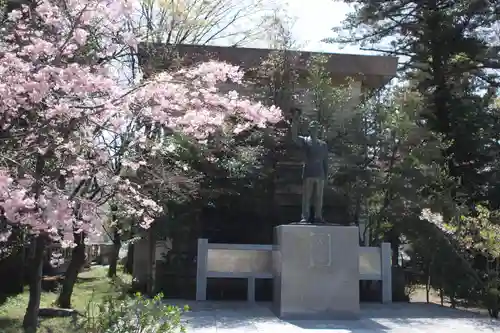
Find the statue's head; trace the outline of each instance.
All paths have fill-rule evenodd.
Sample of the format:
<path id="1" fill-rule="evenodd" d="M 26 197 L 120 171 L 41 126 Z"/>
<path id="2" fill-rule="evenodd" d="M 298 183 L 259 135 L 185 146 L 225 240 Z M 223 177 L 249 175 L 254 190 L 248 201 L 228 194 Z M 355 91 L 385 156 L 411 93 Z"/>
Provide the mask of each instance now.
<path id="1" fill-rule="evenodd" d="M 309 133 L 311 137 L 311 138 L 316 139 L 318 138 L 319 128 L 319 123 L 316 121 L 311 121 L 309 124 Z"/>

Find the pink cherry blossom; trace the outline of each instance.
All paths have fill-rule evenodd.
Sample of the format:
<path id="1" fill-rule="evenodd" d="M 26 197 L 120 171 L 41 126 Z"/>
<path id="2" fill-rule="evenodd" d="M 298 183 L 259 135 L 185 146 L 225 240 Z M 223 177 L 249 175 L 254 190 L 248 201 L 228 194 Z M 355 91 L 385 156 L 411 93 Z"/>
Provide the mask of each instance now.
<path id="1" fill-rule="evenodd" d="M 125 29 L 124 23 L 131 13 L 131 2 L 124 0 L 65 0 L 64 10 L 59 1 L 40 0 L 34 10 L 27 7 L 11 12 L 5 25 L 0 60 L 0 133 L 6 148 L 0 151 L 0 206 L 9 224 L 26 226 L 34 234 L 44 234 L 66 246 L 72 246 L 73 232 L 95 233 L 107 214 L 103 206 L 110 198 L 119 203 L 127 216 L 141 221 L 140 226 L 147 229 L 163 209 L 122 171 L 116 169 L 115 164 L 118 159 L 123 167 L 133 171 L 147 166 L 143 154 L 155 154 L 161 144 L 147 139 L 144 124 L 161 129 L 180 132 L 202 144 L 222 131 L 236 134 L 254 127 L 263 128 L 282 119 L 281 110 L 240 97 L 235 91 L 223 93 L 218 89 L 219 84 L 227 82 L 242 83 L 244 73 L 230 64 L 211 61 L 175 71 L 164 72 L 134 86 L 124 87 L 119 84 L 119 78 L 102 63 L 96 61 L 121 49 L 137 48 L 138 39 Z M 119 148 L 114 149 L 105 143 L 108 137 L 121 138 Z M 92 48 L 87 45 L 92 38 L 100 40 Z"/>
<path id="2" fill-rule="evenodd" d="M 0 243 L 8 240 L 11 230 L 18 225 L 35 236 L 48 237 L 66 247 L 76 247 L 74 236 L 79 234 L 85 236 L 97 234 L 107 216 L 106 203 L 120 204 L 120 216 L 137 222 L 141 228 L 149 228 L 162 209 L 128 172 L 148 168 L 146 156 L 158 153 L 163 143 L 148 136 L 150 127 L 165 134 L 176 130 L 202 143 L 222 129 L 262 127 L 280 120 L 280 110 L 240 99 L 234 94 L 221 94 L 216 86 L 224 81 L 241 82 L 243 73 L 229 64 L 210 62 L 172 72 L 161 73 L 147 82 L 125 87 L 103 59 L 112 58 L 119 51 L 137 49 L 138 38 L 128 32 L 126 23 L 132 13 L 132 0 L 38 0 L 34 6 L 12 11 L 0 29 L 0 212 L 1 216 Z M 36 315 L 27 311 L 28 325 L 36 326 Z"/>

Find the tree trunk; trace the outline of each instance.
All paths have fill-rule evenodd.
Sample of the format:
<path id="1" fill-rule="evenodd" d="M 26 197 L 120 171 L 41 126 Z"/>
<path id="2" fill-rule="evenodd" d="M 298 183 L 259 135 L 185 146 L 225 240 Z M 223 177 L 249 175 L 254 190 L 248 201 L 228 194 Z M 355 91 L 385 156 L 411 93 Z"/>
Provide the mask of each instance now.
<path id="1" fill-rule="evenodd" d="M 456 296 L 456 292 L 453 290 L 452 290 L 451 294 L 449 298 L 450 298 L 450 307 L 454 309 L 456 308 L 457 304 Z"/>
<path id="2" fill-rule="evenodd" d="M 113 238 L 113 247 L 108 270 L 108 278 L 112 278 L 116 277 L 117 271 L 117 266 L 119 257 L 119 253 L 121 248 L 121 238 L 119 232 L 117 228 L 115 228 Z"/>
<path id="3" fill-rule="evenodd" d="M 71 308 L 71 297 L 73 290 L 75 284 L 79 273 L 85 262 L 85 247 L 84 240 L 85 236 L 84 232 L 74 233 L 75 243 L 78 245 L 73 249 L 70 263 L 65 273 L 64 279 L 62 284 L 62 288 L 56 303 L 62 308 Z"/>
<path id="4" fill-rule="evenodd" d="M 430 302 L 430 275 L 429 273 L 427 277 L 426 288 L 426 303 L 429 304 Z"/>
<path id="5" fill-rule="evenodd" d="M 154 273 L 155 269 L 154 264 L 154 259 L 155 241 L 152 230 L 150 228 L 147 232 L 147 234 L 146 238 L 148 242 L 148 268 L 147 291 L 148 295 L 152 296 L 154 288 Z"/>
<path id="6" fill-rule="evenodd" d="M 490 316 L 491 317 L 495 319 L 499 319 L 499 315 L 500 311 L 497 309 L 488 309 L 488 312 Z"/>
<path id="7" fill-rule="evenodd" d="M 427 268 L 426 275 L 426 302 L 427 304 L 430 303 L 430 298 L 431 282 L 432 268 L 434 260 L 434 256 L 433 256 L 428 263 Z"/>
<path id="8" fill-rule="evenodd" d="M 392 255 L 392 266 L 395 267 L 399 267 L 400 245 L 399 235 L 395 235 L 396 231 L 392 228 L 389 241 L 391 245 Z"/>
<path id="9" fill-rule="evenodd" d="M 134 253 L 134 245 L 133 243 L 129 243 L 127 251 L 127 256 L 124 268 L 124 273 L 131 274 L 133 273 L 133 267 L 134 257 L 133 259 Z"/>
<path id="10" fill-rule="evenodd" d="M 39 236 L 34 239 L 34 254 L 32 264 L 32 270 L 29 285 L 29 300 L 23 322 L 23 326 L 25 333 L 34 333 L 37 331 L 38 321 L 38 316 L 40 304 L 41 294 L 43 267 L 44 257 L 45 259 L 46 241 L 45 236 Z"/>

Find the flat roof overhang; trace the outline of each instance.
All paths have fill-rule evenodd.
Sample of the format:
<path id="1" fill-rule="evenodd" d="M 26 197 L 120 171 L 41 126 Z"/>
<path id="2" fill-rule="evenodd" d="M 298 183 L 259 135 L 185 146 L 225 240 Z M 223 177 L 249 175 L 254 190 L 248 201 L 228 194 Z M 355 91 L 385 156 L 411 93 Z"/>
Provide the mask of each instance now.
<path id="1" fill-rule="evenodd" d="M 142 43 L 139 47 L 139 63 L 141 67 L 152 66 L 153 72 L 168 68 L 167 58 L 176 53 L 182 60 L 182 62 L 189 65 L 196 62 L 214 60 L 224 61 L 239 66 L 246 70 L 258 68 L 263 61 L 267 59 L 270 53 L 277 50 L 253 48 L 212 46 L 208 45 L 176 45 L 175 48 L 169 48 L 166 44 Z M 334 81 L 341 81 L 350 78 L 361 81 L 364 89 L 375 89 L 385 86 L 396 74 L 398 63 L 398 58 L 393 56 L 363 55 L 296 51 L 289 51 L 291 55 L 296 56 L 297 62 L 296 67 L 306 70 L 308 61 L 314 56 L 326 56 L 328 60 L 326 66 Z"/>

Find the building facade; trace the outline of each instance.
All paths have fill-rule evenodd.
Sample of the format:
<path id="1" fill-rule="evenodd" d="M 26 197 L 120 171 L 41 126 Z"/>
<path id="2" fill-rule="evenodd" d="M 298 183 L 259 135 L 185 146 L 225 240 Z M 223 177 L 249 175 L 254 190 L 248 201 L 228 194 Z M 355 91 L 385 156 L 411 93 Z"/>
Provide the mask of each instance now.
<path id="1" fill-rule="evenodd" d="M 396 74 L 398 59 L 393 57 L 319 53 L 262 49 L 209 46 L 179 45 L 174 48 L 159 45 L 150 44 L 139 46 L 139 63 L 146 77 L 160 71 L 179 65 L 188 65 L 211 60 L 227 62 L 242 68 L 250 82 L 259 82 L 262 74 L 261 68 L 269 67 L 269 59 L 274 56 L 283 57 L 280 65 L 292 64 L 296 79 L 293 86 L 287 86 L 288 94 L 277 96 L 278 92 L 274 91 L 273 99 L 269 98 L 273 93 L 256 84 L 239 87 L 231 85 L 222 86 L 221 90 L 236 90 L 242 95 L 268 103 L 273 103 L 281 107 L 286 117 L 290 117 L 290 109 L 299 107 L 304 115 L 311 115 L 316 111 L 311 96 L 308 95 L 307 78 L 310 61 L 316 57 L 323 57 L 325 70 L 329 73 L 333 84 L 348 86 L 349 94 L 348 108 L 354 108 L 365 95 L 386 85 Z M 275 163 L 276 177 L 273 185 L 274 195 L 272 200 L 277 212 L 270 223 L 271 231 L 273 225 L 291 223 L 290 216 L 300 216 L 300 198 L 302 189 L 300 177 L 301 167 L 300 157 L 288 146 L 285 155 L 277 157 Z M 145 238 L 135 245 L 134 256 L 134 280 L 140 285 L 147 285 L 146 289 L 152 290 L 159 289 L 156 267 L 166 253 L 173 250 L 163 242 L 157 243 L 153 234 L 149 233 Z M 327 188 L 325 192 L 325 218 L 330 222 L 345 223 L 348 218 L 342 209 L 341 204 Z M 196 249 L 191 249 L 186 257 L 195 256 L 186 260 L 186 264 L 195 267 L 196 257 Z M 194 295 L 193 282 L 186 282 L 187 295 Z M 196 246 L 196 238 L 210 238 L 206 235 L 200 234 L 187 242 Z M 291 79 L 281 76 L 281 87 L 290 83 Z M 183 281 L 195 281 L 195 276 L 181 276 Z M 174 297 L 192 298 L 183 293 Z M 291 98 L 293 94 L 299 98 Z"/>

